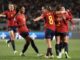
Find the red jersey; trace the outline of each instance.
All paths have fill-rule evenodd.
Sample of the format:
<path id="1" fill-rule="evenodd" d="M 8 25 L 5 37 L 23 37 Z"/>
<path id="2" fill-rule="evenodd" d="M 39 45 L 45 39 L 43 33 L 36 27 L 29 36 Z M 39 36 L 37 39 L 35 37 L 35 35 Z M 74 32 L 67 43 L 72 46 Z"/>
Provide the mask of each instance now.
<path id="1" fill-rule="evenodd" d="M 16 21 L 18 26 L 18 30 L 20 33 L 24 32 L 28 32 L 29 31 L 26 25 L 26 18 L 24 14 L 20 14 L 20 12 L 16 17 Z"/>
<path id="2" fill-rule="evenodd" d="M 44 24 L 45 29 L 49 29 L 54 31 L 55 29 L 54 16 L 52 12 L 46 12 L 42 14 L 42 16 L 45 20 L 45 26 Z"/>
<path id="3" fill-rule="evenodd" d="M 15 10 L 11 11 L 7 10 L 8 11 L 4 11 L 3 14 L 5 14 L 8 20 L 7 21 L 7 25 L 10 26 L 16 26 L 15 19 L 14 21 L 14 17 L 16 13 L 16 11 Z"/>
<path id="4" fill-rule="evenodd" d="M 70 20 L 72 20 L 72 16 L 73 17 L 71 12 L 72 11 L 68 10 L 67 11 L 69 15 Z"/>
<path id="5" fill-rule="evenodd" d="M 68 14 L 68 12 L 65 13 L 57 13 L 56 16 L 56 31 L 59 32 L 68 32 L 68 22 L 73 20 L 70 18 L 72 18 L 71 15 Z M 66 19 L 63 19 L 62 16 L 66 17 Z"/>

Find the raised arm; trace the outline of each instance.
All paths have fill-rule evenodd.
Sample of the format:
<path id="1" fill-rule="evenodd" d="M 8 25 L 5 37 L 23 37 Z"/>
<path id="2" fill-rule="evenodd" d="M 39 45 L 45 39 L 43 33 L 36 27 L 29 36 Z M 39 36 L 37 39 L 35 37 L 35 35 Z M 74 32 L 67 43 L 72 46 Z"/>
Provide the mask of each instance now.
<path id="1" fill-rule="evenodd" d="M 0 17 L 6 17 L 6 15 L 4 14 L 0 14 Z"/>
<path id="2" fill-rule="evenodd" d="M 69 16 L 70 20 L 69 20 L 72 25 L 71 29 L 72 31 L 75 27 L 75 23 L 74 23 L 72 14 L 69 12 Z"/>
<path id="3" fill-rule="evenodd" d="M 42 15 L 38 17 L 32 20 L 34 20 L 34 22 L 41 20 L 39 19 L 43 19 L 43 16 Z"/>

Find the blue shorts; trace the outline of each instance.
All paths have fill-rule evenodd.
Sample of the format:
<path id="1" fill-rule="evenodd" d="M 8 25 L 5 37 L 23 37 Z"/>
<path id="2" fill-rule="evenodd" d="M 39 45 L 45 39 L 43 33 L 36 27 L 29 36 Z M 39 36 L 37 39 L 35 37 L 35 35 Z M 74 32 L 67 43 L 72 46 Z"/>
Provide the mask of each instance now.
<path id="1" fill-rule="evenodd" d="M 30 34 L 27 32 L 21 32 L 20 35 L 24 38 L 25 38 Z"/>
<path id="2" fill-rule="evenodd" d="M 8 26 L 8 31 L 14 30 L 13 31 L 14 33 L 17 32 L 17 27 L 15 26 L 10 26 L 9 28 Z"/>
<path id="3" fill-rule="evenodd" d="M 55 35 L 55 31 L 49 30 L 51 29 L 46 29 L 45 33 L 45 37 L 46 39 L 49 38 L 52 40 L 53 36 Z"/>

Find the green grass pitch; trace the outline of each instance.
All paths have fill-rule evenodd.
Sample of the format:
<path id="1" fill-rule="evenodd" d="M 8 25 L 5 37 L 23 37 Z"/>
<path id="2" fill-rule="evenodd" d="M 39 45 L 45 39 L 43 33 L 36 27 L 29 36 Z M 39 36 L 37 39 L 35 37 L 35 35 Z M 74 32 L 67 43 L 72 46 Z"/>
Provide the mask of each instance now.
<path id="1" fill-rule="evenodd" d="M 32 46 L 29 47 L 25 54 L 27 56 L 23 57 L 19 56 L 19 52 L 20 53 L 25 42 L 24 40 L 18 40 L 14 41 L 16 42 L 16 48 L 18 52 L 16 55 L 14 55 L 11 47 L 7 47 L 7 45 L 5 41 L 6 40 L 0 40 L 0 60 L 80 60 L 80 40 L 76 39 L 71 39 L 69 42 L 69 55 L 72 57 L 69 59 L 65 59 L 65 57 L 64 55 L 62 59 L 57 59 L 55 54 L 55 50 L 54 47 L 55 41 L 52 42 L 53 46 L 53 52 L 55 57 L 52 59 L 47 59 L 43 57 L 45 56 L 41 57 L 37 57 L 36 53 L 34 51 L 31 47 Z M 45 55 L 47 47 L 46 42 L 45 44 L 45 40 L 35 40 L 35 42 L 40 52 L 41 53 Z"/>

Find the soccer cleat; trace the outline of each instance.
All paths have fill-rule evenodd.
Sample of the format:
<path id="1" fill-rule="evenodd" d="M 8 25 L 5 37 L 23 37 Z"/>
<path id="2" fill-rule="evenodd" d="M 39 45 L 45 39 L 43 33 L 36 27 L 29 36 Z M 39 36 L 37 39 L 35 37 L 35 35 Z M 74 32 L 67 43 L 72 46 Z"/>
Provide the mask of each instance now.
<path id="1" fill-rule="evenodd" d="M 58 59 L 62 58 L 60 57 L 62 56 L 57 56 Z"/>
<path id="2" fill-rule="evenodd" d="M 50 56 L 48 57 L 52 59 L 54 58 L 54 55 L 52 55 Z"/>
<path id="3" fill-rule="evenodd" d="M 20 56 L 25 56 L 24 53 L 23 54 L 21 51 Z"/>
<path id="4" fill-rule="evenodd" d="M 66 58 L 71 58 L 66 51 L 65 54 Z"/>
<path id="5" fill-rule="evenodd" d="M 14 55 L 18 52 L 15 50 L 14 53 Z"/>
<path id="6" fill-rule="evenodd" d="M 37 54 L 38 57 L 44 56 L 41 54 Z"/>
<path id="7" fill-rule="evenodd" d="M 57 59 L 62 58 L 62 53 L 58 53 L 60 54 L 56 57 L 59 58 Z"/>
<path id="8" fill-rule="evenodd" d="M 10 45 L 11 44 L 7 43 L 7 46 L 10 47 Z"/>
<path id="9" fill-rule="evenodd" d="M 10 47 L 10 43 L 8 43 L 8 40 L 6 40 L 7 46 Z"/>
<path id="10" fill-rule="evenodd" d="M 8 41 L 9 40 L 4 41 L 7 43 Z"/>
<path id="11" fill-rule="evenodd" d="M 62 55 L 63 54 L 65 53 L 64 48 L 61 50 Z"/>
<path id="12" fill-rule="evenodd" d="M 49 57 L 50 56 L 45 56 L 47 55 L 43 56 L 48 59 Z"/>

